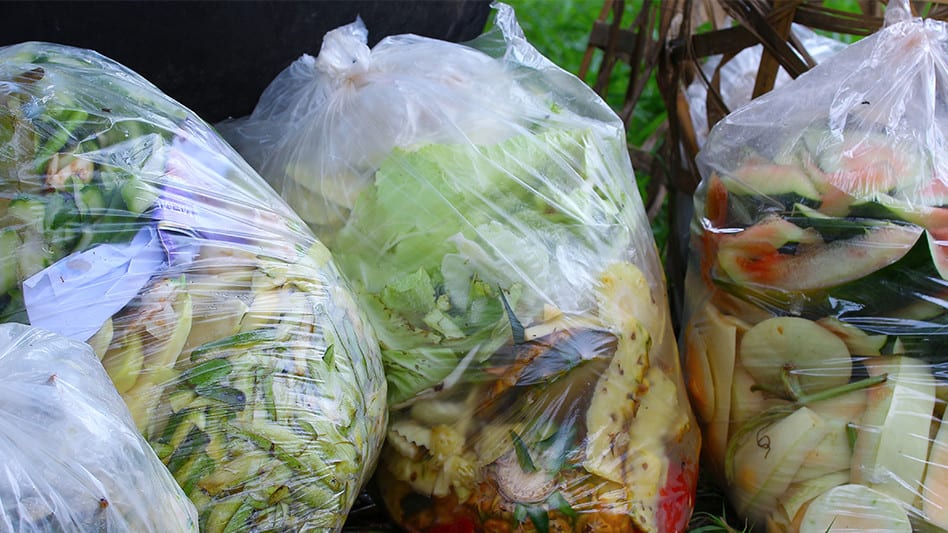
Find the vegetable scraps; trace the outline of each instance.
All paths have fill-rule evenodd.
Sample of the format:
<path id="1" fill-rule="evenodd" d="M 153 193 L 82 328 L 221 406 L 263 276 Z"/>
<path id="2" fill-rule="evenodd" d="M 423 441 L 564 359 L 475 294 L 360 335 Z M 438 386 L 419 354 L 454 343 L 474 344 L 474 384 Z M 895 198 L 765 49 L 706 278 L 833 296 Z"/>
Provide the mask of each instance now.
<path id="1" fill-rule="evenodd" d="M 490 522 L 529 523 L 540 531 L 565 525 L 663 531 L 680 531 L 689 516 L 697 468 L 690 454 L 692 426 L 676 373 L 665 302 L 629 251 L 654 252 L 633 229 L 647 227 L 633 207 L 640 201 L 629 184 L 614 179 L 610 166 L 623 159 L 623 146 L 608 129 L 587 124 L 585 128 L 546 127 L 490 145 L 434 144 L 407 150 L 397 149 L 381 164 L 373 182 L 356 200 L 349 219 L 333 240 L 334 253 L 364 304 L 380 338 L 393 412 L 380 472 L 386 502 L 398 521 L 415 530 L 435 530 L 451 517 L 462 517 L 483 528 Z"/>
<path id="2" fill-rule="evenodd" d="M 471 520 L 479 528 L 495 523 L 528 524 L 540 531 L 558 527 L 610 527 L 651 531 L 680 531 L 690 512 L 697 466 L 681 448 L 693 428 L 676 380 L 664 304 L 654 295 L 654 286 L 627 253 L 637 240 L 633 193 L 607 175 L 601 153 L 622 147 L 603 143 L 601 130 L 550 128 L 489 145 L 429 145 L 412 151 L 396 150 L 380 167 L 374 183 L 356 201 L 350 217 L 333 242 L 340 267 L 349 274 L 378 331 L 394 410 L 379 474 L 386 502 L 398 521 L 413 530 L 436 530 L 449 520 Z"/>
<path id="3" fill-rule="evenodd" d="M 739 514 L 759 529 L 819 532 L 837 528 L 922 531 L 948 528 L 940 491 L 946 468 L 943 423 L 946 399 L 946 328 L 944 238 L 947 222 L 943 128 L 945 124 L 942 63 L 948 26 L 908 17 L 839 52 L 808 74 L 738 110 L 715 127 L 699 159 L 704 179 L 696 197 L 688 281 L 690 319 L 684 330 L 686 380 L 705 436 L 705 454 Z M 806 110 L 797 105 L 805 92 Z M 766 132 L 758 116 L 767 116 Z M 888 65 L 881 74 L 873 65 Z"/>
<path id="4" fill-rule="evenodd" d="M 471 43 L 449 43 L 412 35 L 388 36 L 369 49 L 367 28 L 359 21 L 328 32 L 318 57 L 303 56 L 274 79 L 251 116 L 220 125 L 329 247 L 377 333 L 388 385 L 390 422 L 377 476 L 382 497 L 396 522 L 410 531 L 495 530 L 503 528 L 683 531 L 693 505 L 698 436 L 681 379 L 659 258 L 635 183 L 621 121 L 589 87 L 551 63 L 525 41 L 510 7 L 498 2 L 494 28 Z"/>
<path id="5" fill-rule="evenodd" d="M 198 510 L 200 530 L 210 532 L 339 529 L 376 462 L 386 423 L 386 390 L 376 340 L 324 246 L 261 179 L 206 124 L 131 71 L 91 51 L 43 43 L 23 43 L 0 51 L 0 320 L 44 325 L 92 345 L 144 436 Z"/>

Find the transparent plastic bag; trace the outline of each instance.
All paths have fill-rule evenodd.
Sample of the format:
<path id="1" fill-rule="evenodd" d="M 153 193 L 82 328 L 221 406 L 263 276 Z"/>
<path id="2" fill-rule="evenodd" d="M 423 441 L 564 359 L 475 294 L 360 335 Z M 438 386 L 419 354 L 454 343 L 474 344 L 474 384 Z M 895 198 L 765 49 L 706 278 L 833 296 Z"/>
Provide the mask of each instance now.
<path id="1" fill-rule="evenodd" d="M 409 34 L 386 37 L 372 49 L 367 46 L 368 31 L 361 19 L 326 33 L 319 56 L 304 55 L 272 80 L 251 115 L 217 125 L 222 134 L 278 191 L 327 244 L 349 215 L 356 198 L 371 183 L 380 164 L 396 148 L 411 148 L 430 144 L 485 143 L 512 135 L 516 125 L 509 122 L 513 116 L 541 116 L 548 110 L 535 108 L 535 102 L 508 76 L 501 63 L 480 52 L 458 44 Z M 439 61 L 439 57 L 452 57 L 451 61 Z"/>
<path id="2" fill-rule="evenodd" d="M 27 43 L 0 49 L 0 321 L 29 323 L 91 344 L 128 406 L 136 424 L 197 507 L 203 532 L 339 529 L 376 462 L 386 423 L 386 388 L 376 338 L 324 247 L 270 187 L 205 123 L 131 71 L 91 51 L 43 43 Z"/>
<path id="3" fill-rule="evenodd" d="M 326 241 L 368 312 L 380 339 L 389 387 L 391 422 L 377 477 L 382 497 L 395 520 L 408 530 L 492 530 L 496 528 L 682 531 L 692 511 L 697 471 L 698 435 L 683 386 L 660 262 L 629 160 L 622 121 L 586 85 L 547 60 L 526 42 L 509 6 L 497 4 L 495 29 L 469 44 L 451 44 L 409 35 L 386 38 L 369 51 L 359 22 L 329 34 L 317 59 L 303 58 L 272 83 L 253 116 L 224 125 L 223 130 L 291 203 L 303 187 L 328 199 L 342 189 L 349 192 L 331 224 L 317 219 L 326 204 L 295 205 Z"/>
<path id="4" fill-rule="evenodd" d="M 89 345 L 22 324 L 1 324 L 0 329 L 0 509 L 0 532 L 58 532 L 197 532 L 197 512 L 169 472 L 135 428 L 129 412 Z"/>
<path id="5" fill-rule="evenodd" d="M 739 514 L 758 530 L 779 531 L 924 531 L 948 527 L 948 431 L 944 423 L 948 381 L 945 245 L 948 165 L 944 135 L 948 121 L 948 27 L 943 22 L 909 18 L 907 5 L 891 2 L 884 29 L 844 49 L 800 77 L 730 114 L 714 128 L 697 159 L 703 180 L 696 194 L 686 303 L 689 315 L 681 338 L 687 384 L 704 434 L 704 451 Z"/>
<path id="6" fill-rule="evenodd" d="M 756 45 L 743 49 L 721 66 L 722 56 L 713 56 L 701 67 L 707 80 L 711 80 L 719 69 L 720 87 L 720 94 L 728 110 L 734 110 L 751 100 L 764 45 Z M 686 91 L 689 113 L 694 129 L 697 143 L 699 148 L 704 145 L 708 134 L 707 98 L 708 90 L 707 83 L 698 77 L 689 85 Z M 817 33 L 803 25 L 795 23 L 791 26 L 793 33 L 814 60 L 819 63 L 845 47 L 844 43 Z M 788 82 L 792 79 L 783 69 L 778 69 L 775 84 L 776 88 Z"/>

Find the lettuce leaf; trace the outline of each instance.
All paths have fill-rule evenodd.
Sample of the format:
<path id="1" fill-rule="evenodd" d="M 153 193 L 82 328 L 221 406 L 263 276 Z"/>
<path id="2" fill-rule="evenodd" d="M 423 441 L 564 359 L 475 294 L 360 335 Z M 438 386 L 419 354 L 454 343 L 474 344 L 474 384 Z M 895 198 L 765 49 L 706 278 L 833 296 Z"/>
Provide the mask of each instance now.
<path id="1" fill-rule="evenodd" d="M 377 170 L 374 183 L 358 197 L 348 221 L 334 239 L 334 255 L 368 308 L 379 334 L 389 378 L 390 401 L 398 405 L 429 388 L 448 386 L 444 381 L 468 354 L 474 364 L 482 362 L 510 338 L 509 322 L 500 299 L 501 291 L 524 324 L 539 319 L 545 305 L 578 311 L 592 307 L 590 276 L 607 257 L 612 261 L 625 255 L 636 220 L 621 222 L 635 184 L 622 184 L 614 177 L 628 174 L 603 163 L 617 158 L 600 152 L 603 138 L 614 138 L 599 131 L 551 128 L 521 134 L 492 145 L 454 144 L 425 145 L 414 150 L 396 149 Z M 617 141 L 614 150 L 625 150 Z"/>

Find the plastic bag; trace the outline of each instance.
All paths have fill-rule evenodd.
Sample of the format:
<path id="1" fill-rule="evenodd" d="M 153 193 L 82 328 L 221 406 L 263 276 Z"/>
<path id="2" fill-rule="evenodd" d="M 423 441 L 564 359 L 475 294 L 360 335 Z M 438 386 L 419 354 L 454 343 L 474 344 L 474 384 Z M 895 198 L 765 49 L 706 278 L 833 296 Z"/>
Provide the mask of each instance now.
<path id="1" fill-rule="evenodd" d="M 527 118 L 546 114 L 505 72 L 502 64 L 481 52 L 454 43 L 407 34 L 387 37 L 371 50 L 367 47 L 368 30 L 360 20 L 326 33 L 319 56 L 304 55 L 277 76 L 262 95 L 251 116 L 218 124 L 220 132 L 282 195 L 327 245 L 348 217 L 356 198 L 374 179 L 375 172 L 392 150 L 433 144 L 484 143 L 514 134 L 510 118 L 522 114 Z M 452 57 L 451 61 L 432 60 L 444 56 Z"/>
<path id="2" fill-rule="evenodd" d="M 729 59 L 724 65 L 720 65 L 722 56 L 713 56 L 701 67 L 707 80 L 711 80 L 716 70 L 720 69 L 720 93 L 724 103 L 729 110 L 734 110 L 751 100 L 764 45 L 756 45 L 744 49 Z M 699 148 L 705 144 L 708 133 L 707 99 L 708 87 L 704 80 L 694 79 L 685 92 L 690 116 Z M 846 47 L 844 43 L 817 33 L 803 25 L 793 23 L 792 28 L 793 33 L 811 57 L 818 63 Z M 781 68 L 777 73 L 775 86 L 778 87 L 790 81 L 790 76 Z"/>
<path id="3" fill-rule="evenodd" d="M 66 532 L 197 532 L 197 515 L 194 507 L 135 427 L 128 410 L 90 347 L 84 343 L 21 324 L 2 324 L 0 328 L 0 481 L 0 531 L 31 532 L 59 531 Z"/>
<path id="4" fill-rule="evenodd" d="M 688 320 L 682 337 L 686 378 L 704 434 L 705 450 L 739 514 L 758 529 L 801 531 L 851 530 L 922 531 L 948 527 L 948 430 L 943 422 L 948 394 L 948 358 L 945 354 L 946 227 L 946 159 L 948 27 L 943 22 L 907 18 L 908 6 L 892 2 L 884 29 L 850 46 L 794 81 L 733 112 L 714 128 L 698 160 L 703 179 L 696 196 L 692 234 L 694 252 L 688 274 Z"/>
<path id="5" fill-rule="evenodd" d="M 272 82 L 252 117 L 224 125 L 224 131 L 323 235 L 366 308 L 380 338 L 393 412 L 377 479 L 387 507 L 400 525 L 414 532 L 456 526 L 460 532 L 502 527 L 682 531 L 691 513 L 696 480 L 698 436 L 682 382 L 660 262 L 635 183 L 620 120 L 586 85 L 544 58 L 526 42 L 509 6 L 497 5 L 496 28 L 469 45 L 452 44 L 409 35 L 386 38 L 370 51 L 364 44 L 366 30 L 357 22 L 328 34 L 318 58 L 303 58 Z M 301 189 L 313 192 L 321 201 L 306 206 Z M 333 207 L 333 221 L 318 218 Z"/>
<path id="6" fill-rule="evenodd" d="M 136 424 L 197 507 L 202 532 L 340 529 L 363 483 L 374 467 L 386 425 L 385 386 L 376 339 L 326 250 L 284 202 L 210 127 L 136 74 L 94 52 L 50 44 L 28 43 L 0 49 L 0 320 L 30 323 L 91 344 L 129 407 Z"/>

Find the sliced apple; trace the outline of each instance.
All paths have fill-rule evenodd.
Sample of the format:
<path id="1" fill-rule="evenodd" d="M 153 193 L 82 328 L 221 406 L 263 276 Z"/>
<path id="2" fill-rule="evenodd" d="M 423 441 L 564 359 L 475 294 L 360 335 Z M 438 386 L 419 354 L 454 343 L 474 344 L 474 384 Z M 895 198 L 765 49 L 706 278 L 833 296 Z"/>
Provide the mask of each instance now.
<path id="1" fill-rule="evenodd" d="M 861 389 L 807 405 L 824 420 L 828 429 L 826 435 L 809 454 L 801 467 L 794 476 L 794 482 L 802 482 L 837 472 L 850 470 L 852 455 L 852 447 L 850 443 L 850 425 L 861 418 L 867 402 L 867 390 Z"/>
<path id="2" fill-rule="evenodd" d="M 863 363 L 871 376 L 888 375 L 886 382 L 868 389 L 866 410 L 858 423 L 851 470 L 853 482 L 867 485 L 896 499 L 908 506 L 914 506 L 919 496 L 926 465 L 935 399 L 935 381 L 928 364 L 910 357 L 895 356 L 868 360 Z"/>
<path id="3" fill-rule="evenodd" d="M 857 327 L 850 324 L 845 323 L 834 317 L 825 317 L 817 320 L 817 323 L 837 336 L 845 343 L 851 355 L 864 356 L 877 356 L 881 354 L 881 350 L 889 337 L 885 335 L 870 335 Z"/>
<path id="4" fill-rule="evenodd" d="M 849 483 L 849 469 L 828 474 L 801 482 L 792 483 L 784 493 L 778 497 L 779 509 L 775 516 L 775 522 L 782 523 L 786 518 L 787 530 L 796 531 L 790 526 L 810 501 L 832 488 Z"/>
<path id="5" fill-rule="evenodd" d="M 754 379 L 746 369 L 739 357 L 735 365 L 731 395 L 731 426 L 732 430 L 739 427 L 756 415 L 778 405 L 789 405 L 789 402 L 781 398 L 769 397 L 758 390 L 752 389 L 755 384 Z"/>
<path id="6" fill-rule="evenodd" d="M 723 322 L 736 328 L 738 342 L 742 338 L 744 334 L 752 328 L 752 324 L 743 319 L 720 310 L 719 315 Z"/>
<path id="7" fill-rule="evenodd" d="M 786 492 L 796 474 L 808 455 L 825 436 L 829 428 L 818 414 L 806 407 L 801 407 L 776 423 L 745 434 L 744 441 L 739 443 L 733 459 L 734 475 L 731 491 L 731 498 L 737 511 L 754 522 L 763 523 L 778 504 L 778 498 Z"/>
<path id="8" fill-rule="evenodd" d="M 782 377 L 787 370 L 797 380 L 800 390 L 804 393 L 816 392 L 845 384 L 849 381 L 852 371 L 852 361 L 845 343 L 835 335 L 812 321 L 796 317 L 774 317 L 757 324 L 744 335 L 740 345 L 740 358 L 747 371 L 753 376 L 757 384 L 769 391 L 787 391 Z"/>
<path id="9" fill-rule="evenodd" d="M 704 435 L 708 454 L 715 458 L 723 458 L 727 447 L 728 430 L 730 421 L 731 391 L 737 347 L 737 328 L 727 320 L 708 302 L 692 319 L 696 335 L 702 339 L 707 352 L 707 361 L 713 384 L 713 412 L 706 422 Z"/>
<path id="10" fill-rule="evenodd" d="M 779 508 L 775 513 L 768 516 L 765 525 L 766 526 L 765 531 L 768 533 L 792 533 L 795 531 L 790 524 L 785 518 Z"/>
<path id="11" fill-rule="evenodd" d="M 764 308 L 732 295 L 724 290 L 714 290 L 710 296 L 710 300 L 715 307 L 723 314 L 731 319 L 743 334 L 753 324 L 770 318 L 774 315 Z M 687 286 L 684 293 L 689 294 Z"/>
<path id="12" fill-rule="evenodd" d="M 912 533 L 912 527 L 906 512 L 898 500 L 864 485 L 854 484 L 847 484 L 832 488 L 811 501 L 807 507 L 800 523 L 799 533 L 824 533 L 838 531 L 847 531 L 865 533 L 879 532 L 892 533 Z"/>
<path id="13" fill-rule="evenodd" d="M 927 519 L 940 527 L 948 529 L 948 424 L 946 420 L 948 413 L 940 420 L 939 427 L 929 453 L 927 469 L 923 486 L 923 510 Z"/>
<path id="14" fill-rule="evenodd" d="M 690 323 L 685 327 L 684 338 L 685 360 L 684 364 L 685 378 L 692 404 L 699 422 L 704 424 L 712 420 L 715 408 L 715 393 L 713 380 L 707 356 L 707 347 L 702 336 L 698 334 L 694 323 Z"/>

